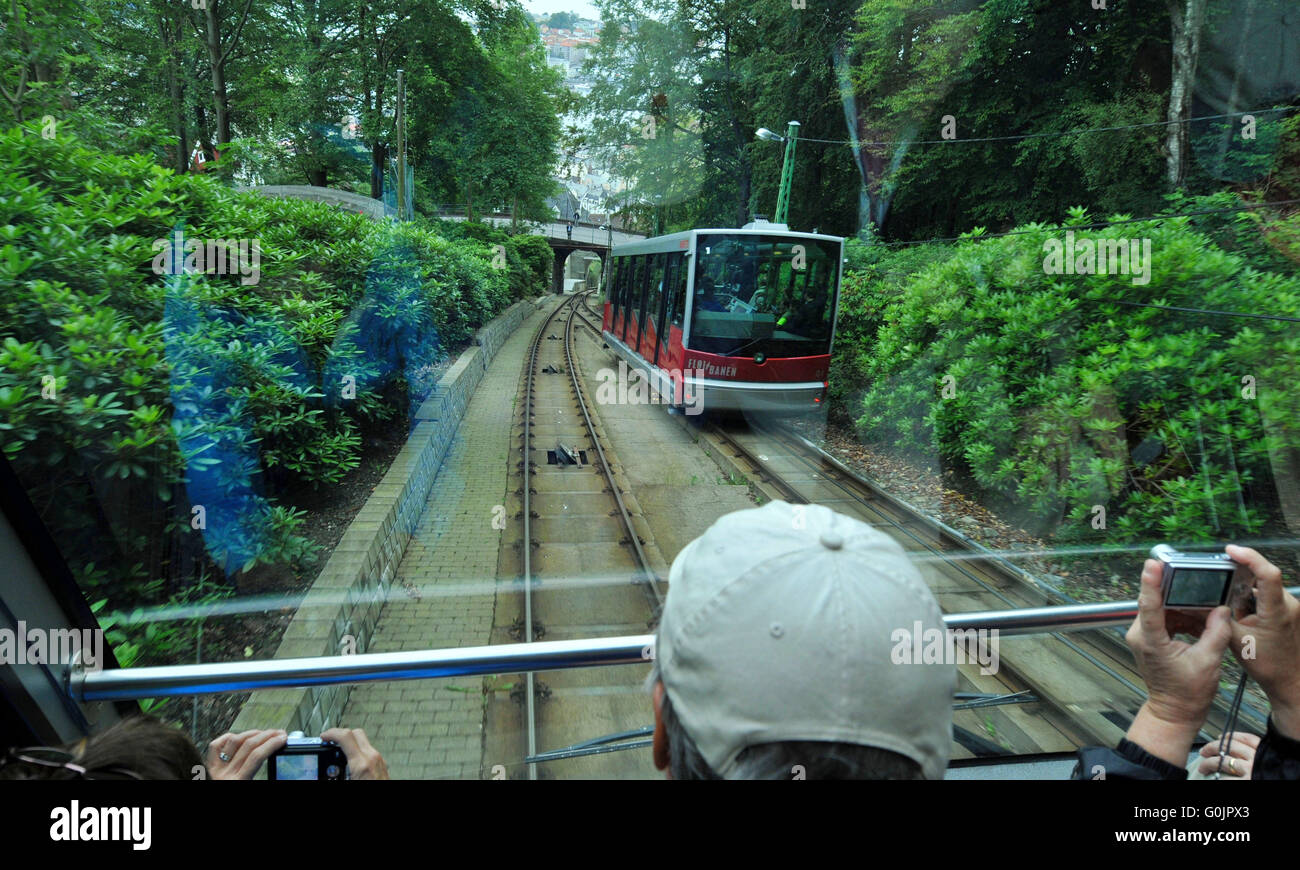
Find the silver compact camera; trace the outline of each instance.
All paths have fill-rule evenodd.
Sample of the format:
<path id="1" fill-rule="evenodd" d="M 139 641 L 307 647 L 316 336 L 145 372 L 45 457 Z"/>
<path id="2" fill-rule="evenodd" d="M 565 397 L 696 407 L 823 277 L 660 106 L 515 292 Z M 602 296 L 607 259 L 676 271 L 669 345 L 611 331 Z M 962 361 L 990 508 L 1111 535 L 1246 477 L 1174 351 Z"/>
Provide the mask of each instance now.
<path id="1" fill-rule="evenodd" d="M 338 744 L 318 738 L 305 737 L 300 730 L 289 733 L 285 746 L 268 759 L 268 780 L 346 780 L 348 776 L 346 755 Z"/>
<path id="2" fill-rule="evenodd" d="M 1150 549 L 1150 556 L 1161 562 L 1163 567 L 1162 590 L 1163 607 L 1174 609 L 1208 610 L 1226 604 L 1237 614 L 1254 612 L 1253 579 L 1249 569 L 1235 562 L 1225 553 L 1181 553 L 1164 543 Z"/>

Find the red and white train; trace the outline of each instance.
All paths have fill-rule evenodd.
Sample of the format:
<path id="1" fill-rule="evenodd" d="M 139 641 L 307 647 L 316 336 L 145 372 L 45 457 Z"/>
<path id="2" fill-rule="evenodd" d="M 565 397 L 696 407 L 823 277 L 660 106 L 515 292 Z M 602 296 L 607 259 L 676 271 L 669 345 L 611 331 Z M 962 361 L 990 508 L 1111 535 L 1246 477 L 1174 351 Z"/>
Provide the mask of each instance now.
<path id="1" fill-rule="evenodd" d="M 756 220 L 741 229 L 697 229 L 614 246 L 606 289 L 602 327 L 605 341 L 629 366 L 643 373 L 655 390 L 689 413 L 720 410 L 786 415 L 818 412 L 824 400 L 842 275 L 843 237 L 789 231 L 786 225 Z"/>

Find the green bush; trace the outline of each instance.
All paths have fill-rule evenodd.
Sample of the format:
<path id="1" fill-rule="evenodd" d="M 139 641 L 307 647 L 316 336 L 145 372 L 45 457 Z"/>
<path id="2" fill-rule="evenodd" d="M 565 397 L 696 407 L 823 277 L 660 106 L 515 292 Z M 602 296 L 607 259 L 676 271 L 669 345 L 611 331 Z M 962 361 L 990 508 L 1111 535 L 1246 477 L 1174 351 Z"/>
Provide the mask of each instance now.
<path id="1" fill-rule="evenodd" d="M 478 243 L 474 248 L 479 256 L 487 260 L 504 275 L 508 289 L 509 298 L 514 301 L 542 294 L 548 291 L 553 252 L 545 238 L 524 233 L 512 234 L 505 228 L 483 223 L 432 218 L 421 220 L 420 225 L 436 234 L 449 239 Z"/>
<path id="2" fill-rule="evenodd" d="M 511 302 L 511 283 L 479 243 L 446 240 L 423 226 L 372 221 L 322 204 L 235 193 L 211 177 L 177 175 L 144 156 L 122 157 L 14 128 L 0 140 L 0 309 L 0 436 L 3 448 L 73 569 L 117 610 L 167 601 L 204 573 L 227 583 L 263 565 L 293 566 L 312 556 L 312 544 L 302 535 L 303 513 L 290 505 L 297 492 L 338 483 L 359 461 L 366 431 L 402 417 L 431 389 L 433 365 Z M 188 240 L 257 239 L 260 254 L 258 281 L 238 273 L 156 275 L 157 243 L 179 232 Z"/>
<path id="3" fill-rule="evenodd" d="M 964 471 L 990 501 L 1016 512 L 1024 522 L 1071 539 L 1194 541 L 1257 533 L 1271 518 L 1273 482 L 1270 451 L 1300 449 L 1300 339 L 1290 322 L 1175 311 L 1172 307 L 1300 317 L 1300 278 L 1254 268 L 1240 255 L 1223 251 L 1184 218 L 1078 232 L 1090 239 L 1150 238 L 1153 259 L 1149 284 L 1134 284 L 1131 275 L 1056 275 L 1044 273 L 1044 241 L 1063 238 L 1067 227 L 1021 226 L 1022 234 L 960 242 L 896 287 L 863 289 L 861 276 L 849 280 L 850 320 L 879 326 L 854 352 L 862 392 L 856 424 L 861 436 Z M 1093 528 L 1098 504 L 1109 514 L 1105 530 Z M 1070 224 L 1084 224 L 1087 216 L 1074 212 Z"/>
<path id="4" fill-rule="evenodd" d="M 549 292 L 554 252 L 545 238 L 534 235 L 515 235 L 510 237 L 509 244 L 517 253 L 522 264 L 527 271 L 529 292 L 525 295 L 541 295 Z"/>
<path id="5" fill-rule="evenodd" d="M 944 260 L 952 254 L 952 248 L 936 245 L 901 246 L 871 245 L 850 238 L 845 247 L 846 266 L 837 311 L 835 346 L 830 368 L 829 387 L 832 408 L 838 409 L 856 407 L 866 383 L 867 355 L 890 304 L 900 299 L 909 278 L 925 266 Z"/>
<path id="6" fill-rule="evenodd" d="M 509 234 L 503 229 L 492 224 L 475 221 L 461 221 L 460 226 L 461 237 L 487 244 L 505 244 L 509 238 Z"/>

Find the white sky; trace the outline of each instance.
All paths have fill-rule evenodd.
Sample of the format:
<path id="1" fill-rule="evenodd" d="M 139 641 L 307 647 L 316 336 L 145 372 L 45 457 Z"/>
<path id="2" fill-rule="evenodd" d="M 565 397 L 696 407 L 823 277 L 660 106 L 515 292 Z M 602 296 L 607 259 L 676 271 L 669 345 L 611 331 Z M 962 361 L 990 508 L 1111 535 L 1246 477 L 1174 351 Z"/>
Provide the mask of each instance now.
<path id="1" fill-rule="evenodd" d="M 521 0 L 523 7 L 531 13 L 548 15 L 560 12 L 573 12 L 584 18 L 598 20 L 599 16 L 594 4 L 585 0 Z"/>

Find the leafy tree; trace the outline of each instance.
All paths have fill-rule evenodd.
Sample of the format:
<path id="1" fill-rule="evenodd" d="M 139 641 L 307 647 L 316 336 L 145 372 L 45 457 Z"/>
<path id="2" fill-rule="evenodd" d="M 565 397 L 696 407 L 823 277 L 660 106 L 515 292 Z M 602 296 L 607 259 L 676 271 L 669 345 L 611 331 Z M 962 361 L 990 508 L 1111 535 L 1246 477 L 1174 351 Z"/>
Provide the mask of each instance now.
<path id="1" fill-rule="evenodd" d="M 572 29 L 579 20 L 579 16 L 573 12 L 561 12 L 552 14 L 546 20 L 547 25 L 556 29 Z"/>
<path id="2" fill-rule="evenodd" d="M 9 0 L 5 9 L 4 27 L 0 31 L 0 92 L 14 121 L 19 123 L 50 111 L 71 109 L 72 103 L 67 81 L 74 65 L 85 57 L 77 52 L 84 44 L 86 30 L 94 26 L 94 20 L 85 14 L 81 4 L 70 0 Z"/>
<path id="3" fill-rule="evenodd" d="M 618 175 L 637 180 L 632 194 L 646 207 L 662 206 L 668 228 L 705 224 L 740 225 L 755 211 L 771 211 L 781 170 L 782 149 L 753 139 L 759 125 L 784 129 L 784 120 L 799 120 L 806 139 L 844 139 L 845 123 L 834 46 L 854 7 L 851 0 L 803 10 L 745 0 L 730 0 L 706 5 L 636 0 L 612 0 L 602 5 L 602 37 L 589 63 L 598 80 L 582 109 L 592 117 L 589 130 L 573 137 L 573 146 L 614 167 Z M 800 228 L 851 232 L 856 226 L 857 198 L 851 154 L 844 145 L 809 141 L 801 145 L 796 160 L 791 222 Z"/>

